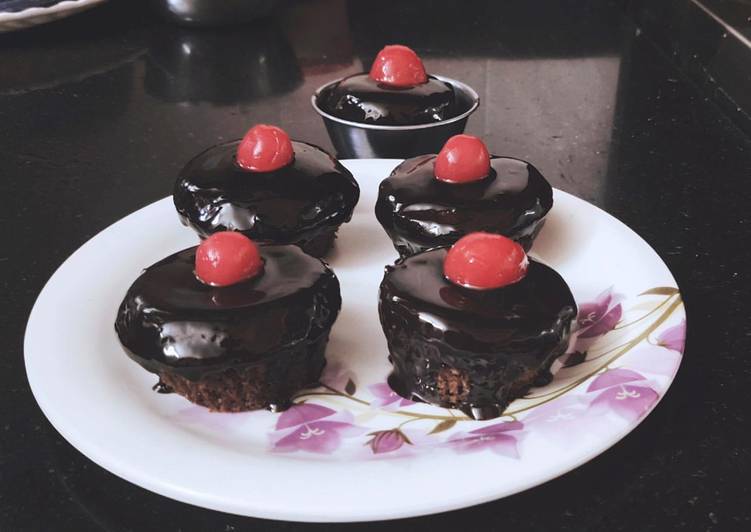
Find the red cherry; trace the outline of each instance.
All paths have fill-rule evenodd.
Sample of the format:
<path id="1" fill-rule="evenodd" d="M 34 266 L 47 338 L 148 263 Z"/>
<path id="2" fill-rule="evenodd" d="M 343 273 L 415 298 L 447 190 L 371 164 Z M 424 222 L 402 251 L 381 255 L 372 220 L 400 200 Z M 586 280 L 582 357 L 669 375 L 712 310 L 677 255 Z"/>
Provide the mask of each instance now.
<path id="1" fill-rule="evenodd" d="M 390 45 L 383 48 L 376 57 L 372 65 L 369 76 L 377 82 L 390 86 L 400 88 L 410 88 L 427 82 L 428 78 L 423 64 L 418 55 L 411 49 L 402 45 Z"/>
<path id="2" fill-rule="evenodd" d="M 241 233 L 232 231 L 225 231 L 216 233 L 207 238 L 198 246 L 195 257 L 195 273 L 199 280 L 208 285 L 219 287 L 235 284 L 253 277 L 259 274 L 263 268 L 263 262 L 257 245 Z"/>
<path id="3" fill-rule="evenodd" d="M 283 167 L 291 163 L 294 157 L 294 151 L 289 137 L 285 131 L 278 127 L 270 125 L 260 124 L 251 128 L 244 136 L 237 150 L 236 163 L 244 169 L 255 172 L 269 172 Z"/>
<path id="4" fill-rule="evenodd" d="M 480 180 L 486 177 L 490 172 L 490 156 L 486 146 L 480 138 L 470 135 L 460 134 L 450 138 L 443 147 L 436 158 L 434 174 L 437 179 L 450 183 L 466 183 Z"/>
<path id="5" fill-rule="evenodd" d="M 468 288 L 483 290 L 499 288 L 518 282 L 525 277 L 528 265 L 528 259 L 521 245 L 514 241 L 501 235 L 481 232 L 475 232 L 467 235 L 458 240 L 447 253 L 444 263 L 444 274 L 446 278 L 455 284 Z"/>

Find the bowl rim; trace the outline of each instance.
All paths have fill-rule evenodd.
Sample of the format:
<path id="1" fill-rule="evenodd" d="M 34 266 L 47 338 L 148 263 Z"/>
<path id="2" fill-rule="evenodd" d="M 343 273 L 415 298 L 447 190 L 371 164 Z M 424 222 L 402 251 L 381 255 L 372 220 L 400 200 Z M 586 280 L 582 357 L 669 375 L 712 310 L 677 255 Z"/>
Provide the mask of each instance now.
<path id="1" fill-rule="evenodd" d="M 345 125 L 362 129 L 381 130 L 404 131 L 424 129 L 443 126 L 466 119 L 479 107 L 480 102 L 480 98 L 477 92 L 470 86 L 460 81 L 440 75 L 430 75 L 434 78 L 450 84 L 457 89 L 469 95 L 473 103 L 468 110 L 456 116 L 446 120 L 426 124 L 406 125 L 381 125 L 356 122 L 343 119 L 330 114 L 325 111 L 318 106 L 317 100 L 323 90 L 332 85 L 352 75 L 348 75 L 328 82 L 316 89 L 311 97 L 311 103 L 315 111 L 324 118 Z"/>

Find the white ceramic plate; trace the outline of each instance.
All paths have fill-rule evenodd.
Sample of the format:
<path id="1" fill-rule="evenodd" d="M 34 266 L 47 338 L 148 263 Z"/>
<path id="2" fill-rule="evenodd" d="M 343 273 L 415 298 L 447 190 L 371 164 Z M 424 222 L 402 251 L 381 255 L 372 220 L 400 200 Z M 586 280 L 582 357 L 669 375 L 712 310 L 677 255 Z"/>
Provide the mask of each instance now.
<path id="1" fill-rule="evenodd" d="M 555 203 L 532 254 L 555 267 L 569 283 L 580 305 L 580 328 L 569 366 L 559 370 L 551 384 L 510 405 L 506 417 L 482 422 L 467 420 L 461 413 L 400 400 L 383 384 L 389 371 L 386 346 L 377 317 L 377 292 L 384 266 L 397 256 L 373 215 L 377 186 L 396 164 L 393 160 L 344 161 L 361 184 L 362 196 L 352 221 L 343 227 L 330 261 L 341 281 L 344 307 L 332 332 L 323 387 L 297 399 L 305 402 L 280 415 L 263 411 L 239 414 L 214 414 L 175 395 L 160 395 L 150 389 L 157 379 L 124 356 L 112 327 L 119 302 L 142 268 L 198 241 L 192 232 L 179 224 L 170 197 L 149 205 L 103 231 L 75 252 L 49 280 L 31 313 L 24 342 L 28 378 L 37 401 L 56 429 L 87 457 L 116 474 L 147 489 L 195 505 L 249 516 L 298 521 L 358 521 L 407 517 L 455 509 L 510 495 L 552 479 L 597 456 L 635 428 L 665 393 L 679 367 L 685 332 L 685 313 L 674 278 L 656 253 L 629 228 L 599 209 L 562 191 L 555 191 Z"/>
<path id="2" fill-rule="evenodd" d="M 35 7 L 29 8 L 16 12 L 0 12 L 0 33 L 5 32 L 23 29 L 33 26 L 50 22 L 60 19 L 91 8 L 103 2 L 105 0 L 65 0 L 54 5 L 47 7 Z"/>

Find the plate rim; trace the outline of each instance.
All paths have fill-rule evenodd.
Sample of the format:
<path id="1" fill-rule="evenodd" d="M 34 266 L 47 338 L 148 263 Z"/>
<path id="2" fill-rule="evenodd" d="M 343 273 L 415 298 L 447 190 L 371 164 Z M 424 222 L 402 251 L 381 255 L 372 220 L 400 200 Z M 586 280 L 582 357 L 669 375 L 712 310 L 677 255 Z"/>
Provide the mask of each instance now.
<path id="1" fill-rule="evenodd" d="M 74 14 L 81 11 L 87 10 L 107 1 L 105 0 L 63 0 L 55 4 L 48 6 L 32 6 L 19 11 L 0 11 L 0 33 L 15 31 L 51 22 Z"/>

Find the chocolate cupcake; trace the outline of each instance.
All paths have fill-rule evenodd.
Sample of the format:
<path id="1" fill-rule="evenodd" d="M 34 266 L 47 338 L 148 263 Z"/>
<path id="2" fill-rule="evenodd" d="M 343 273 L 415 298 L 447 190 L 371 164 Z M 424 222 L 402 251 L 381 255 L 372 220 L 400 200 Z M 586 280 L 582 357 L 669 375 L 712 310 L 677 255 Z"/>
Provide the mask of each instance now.
<path id="1" fill-rule="evenodd" d="M 528 251 L 544 223 L 544 218 L 553 205 L 552 187 L 534 166 L 527 162 L 510 157 L 490 156 L 484 144 L 479 138 L 468 135 L 456 135 L 449 140 L 438 155 L 423 155 L 403 161 L 380 185 L 375 213 L 402 258 L 439 246 L 450 246 L 463 236 L 476 231 L 488 232 L 506 236 L 518 242 Z"/>
<path id="2" fill-rule="evenodd" d="M 479 96 L 471 87 L 460 81 L 437 75 L 428 75 L 419 57 L 409 48 L 399 45 L 387 46 L 379 52 L 369 73 L 361 73 L 331 81 L 317 89 L 311 99 L 312 106 L 321 117 L 339 157 L 354 158 L 406 158 L 439 151 L 449 137 L 463 132 L 469 117 L 479 106 Z"/>
<path id="3" fill-rule="evenodd" d="M 276 411 L 286 409 L 297 391 L 317 381 L 325 364 L 324 354 L 330 331 L 341 307 L 340 287 L 336 276 L 323 262 L 304 253 L 299 247 L 290 245 L 256 245 L 240 233 L 222 231 L 205 240 L 201 245 L 178 252 L 147 268 L 129 289 L 118 311 L 115 329 L 127 354 L 147 370 L 159 376 L 157 387 L 161 392 L 175 392 L 198 404 L 216 411 L 233 412 L 266 408 Z"/>
<path id="4" fill-rule="evenodd" d="M 340 225 L 349 221 L 359 198 L 359 188 L 351 173 L 329 154 L 314 145 L 290 140 L 284 131 L 274 126 L 256 125 L 242 139 L 212 147 L 192 159 L 181 171 L 172 196 L 182 223 L 191 227 L 203 238 L 216 232 L 228 230 L 239 231 L 258 242 L 280 244 L 296 244 L 312 256 L 321 257 L 330 249 Z"/>
<path id="5" fill-rule="evenodd" d="M 468 110 L 466 103 L 457 96 L 455 87 L 449 82 L 427 74 L 421 60 L 413 50 L 403 45 L 387 46 L 378 53 L 369 73 L 360 73 L 342 79 L 326 87 L 318 96 L 318 104 L 321 109 L 333 116 L 347 121 L 390 126 L 417 125 L 443 121 L 455 117 Z"/>
<path id="6" fill-rule="evenodd" d="M 528 259 L 520 245 L 500 235 L 473 233 L 461 239 L 451 248 L 437 248 L 406 258 L 387 268 L 380 289 L 379 312 L 393 367 L 389 380 L 391 387 L 402 397 L 461 410 L 474 419 L 486 419 L 501 416 L 511 401 L 524 395 L 530 387 L 547 384 L 552 378 L 550 368 L 554 360 L 567 351 L 572 321 L 576 315 L 576 305 L 570 290 L 559 274 L 544 264 Z"/>

